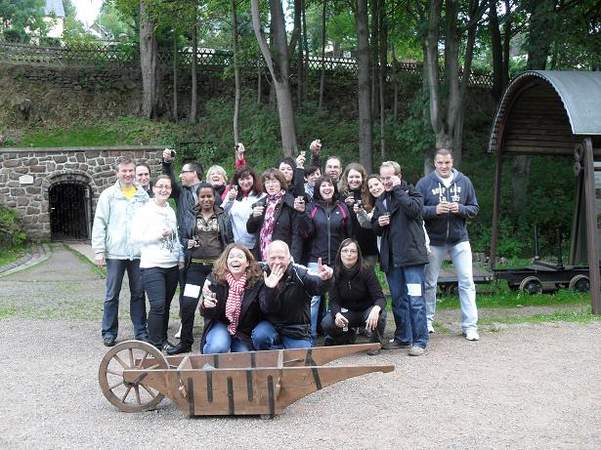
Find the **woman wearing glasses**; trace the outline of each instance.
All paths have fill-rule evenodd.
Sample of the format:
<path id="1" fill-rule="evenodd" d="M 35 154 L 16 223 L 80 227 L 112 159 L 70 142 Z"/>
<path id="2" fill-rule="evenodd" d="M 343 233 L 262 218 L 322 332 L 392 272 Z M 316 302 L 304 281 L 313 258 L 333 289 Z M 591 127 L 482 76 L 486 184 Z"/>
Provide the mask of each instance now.
<path id="1" fill-rule="evenodd" d="M 178 266 L 183 267 L 184 257 L 178 235 L 176 217 L 175 213 L 167 202 L 172 192 L 172 186 L 170 176 L 162 175 L 156 179 L 153 189 L 154 197 L 138 210 L 134 219 L 133 228 L 136 232 L 134 238 L 140 248 L 140 266 L 144 288 L 150 304 L 150 309 L 147 322 L 150 343 L 161 350 L 167 343 L 167 333 L 170 305 L 176 289 L 179 275 Z"/>
<path id="2" fill-rule="evenodd" d="M 325 345 L 350 344 L 354 342 L 355 336 L 354 328 L 363 327 L 372 334 L 372 341 L 377 342 L 382 342 L 386 321 L 385 298 L 373 268 L 364 266 L 360 247 L 355 239 L 349 238 L 342 242 L 337 254 L 334 271 L 334 279 L 329 291 L 329 302 L 330 310 L 321 323 L 323 332 L 326 336 Z"/>

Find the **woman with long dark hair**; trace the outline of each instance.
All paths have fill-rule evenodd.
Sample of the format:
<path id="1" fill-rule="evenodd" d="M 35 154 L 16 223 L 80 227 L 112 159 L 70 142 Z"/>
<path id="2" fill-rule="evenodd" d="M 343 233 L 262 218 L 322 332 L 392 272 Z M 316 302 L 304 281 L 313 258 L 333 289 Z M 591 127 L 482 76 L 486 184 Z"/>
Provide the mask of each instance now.
<path id="1" fill-rule="evenodd" d="M 267 261 L 266 250 L 270 243 L 276 240 L 280 240 L 286 242 L 295 261 L 299 262 L 302 255 L 302 241 L 298 227 L 299 214 L 295 207 L 295 198 L 288 188 L 287 182 L 280 170 L 272 168 L 265 171 L 262 176 L 262 182 L 266 194 L 263 198 L 253 205 L 253 211 L 247 222 L 247 232 L 256 234 L 258 243 L 256 255 L 259 260 Z"/>
<path id="2" fill-rule="evenodd" d="M 356 240 L 349 238 L 342 242 L 338 251 L 334 271 L 334 278 L 329 291 L 329 311 L 322 321 L 322 331 L 327 335 L 325 344 L 349 344 L 354 342 L 355 334 L 353 328 L 358 327 L 365 327 L 366 331 L 371 332 L 373 341 L 382 343 L 386 323 L 385 298 L 373 268 L 364 265 L 361 250 Z"/>
<path id="3" fill-rule="evenodd" d="M 263 189 L 261 181 L 254 170 L 247 165 L 236 170 L 229 190 L 225 201 L 221 205 L 226 212 L 230 217 L 235 242 L 242 244 L 250 250 L 256 252 L 255 248 L 258 244 L 255 234 L 248 232 L 246 224 L 252 213 L 253 206 L 257 201 L 263 197 Z"/>
<path id="4" fill-rule="evenodd" d="M 322 176 L 315 182 L 314 200 L 306 209 L 305 213 L 300 216 L 300 224 L 301 236 L 307 240 L 307 253 L 304 258 L 308 263 L 308 267 L 311 272 L 315 272 L 320 262 L 332 267 L 341 241 L 350 236 L 352 232 L 352 225 L 349 212 L 345 203 L 339 200 L 336 185 L 330 176 Z M 317 328 L 321 297 L 313 296 L 311 303 L 311 330 L 313 341 L 317 336 Z"/>
<path id="5" fill-rule="evenodd" d="M 352 237 L 357 240 L 363 254 L 364 262 L 369 265 L 375 266 L 378 256 L 377 238 L 373 230 L 361 226 L 354 208 L 355 205 L 367 212 L 371 212 L 375 203 L 372 200 L 368 187 L 367 173 L 365 169 L 361 164 L 353 162 L 347 165 L 339 183 L 339 187 L 341 194 L 341 199 L 344 200 L 351 213 L 353 228 Z"/>
<path id="6" fill-rule="evenodd" d="M 215 263 L 213 270 L 205 282 L 202 293 L 202 303 L 200 309 L 201 314 L 205 317 L 205 325 L 202 338 L 201 347 L 202 353 L 218 353 L 248 351 L 252 350 L 251 334 L 254 327 L 259 323 L 261 316 L 259 301 L 259 295 L 264 286 L 263 273 L 260 267 L 249 250 L 241 244 L 229 244 Z"/>

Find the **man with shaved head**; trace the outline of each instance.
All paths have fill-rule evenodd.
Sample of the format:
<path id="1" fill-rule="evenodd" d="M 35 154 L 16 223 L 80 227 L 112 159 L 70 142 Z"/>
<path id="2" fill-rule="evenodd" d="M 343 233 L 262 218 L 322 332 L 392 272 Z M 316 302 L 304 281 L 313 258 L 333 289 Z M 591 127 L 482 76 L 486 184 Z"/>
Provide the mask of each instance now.
<path id="1" fill-rule="evenodd" d="M 306 267 L 296 264 L 292 260 L 288 245 L 279 239 L 271 243 L 267 249 L 267 265 L 264 270 L 265 289 L 260 292 L 260 306 L 266 320 L 259 323 L 252 332 L 253 345 L 258 350 L 289 348 L 304 348 L 312 346 L 310 327 L 310 305 L 312 296 L 322 294 L 333 274 L 333 270 L 319 261 L 317 275 L 310 275 Z"/>

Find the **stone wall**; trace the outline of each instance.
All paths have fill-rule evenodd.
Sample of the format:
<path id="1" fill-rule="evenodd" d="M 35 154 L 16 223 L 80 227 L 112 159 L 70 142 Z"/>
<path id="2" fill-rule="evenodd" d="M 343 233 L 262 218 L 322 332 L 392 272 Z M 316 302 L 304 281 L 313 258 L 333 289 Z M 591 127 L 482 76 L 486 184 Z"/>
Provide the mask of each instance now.
<path id="1" fill-rule="evenodd" d="M 77 183 L 89 188 L 91 195 L 91 221 L 99 194 L 106 188 L 115 182 L 114 161 L 121 156 L 127 156 L 136 161 L 146 161 L 151 168 L 153 178 L 161 172 L 160 166 L 162 147 L 125 147 L 37 148 L 0 148 L 0 204 L 16 209 L 22 221 L 25 231 L 32 240 L 47 240 L 51 238 L 50 227 L 49 192 L 51 187 L 60 183 Z"/>

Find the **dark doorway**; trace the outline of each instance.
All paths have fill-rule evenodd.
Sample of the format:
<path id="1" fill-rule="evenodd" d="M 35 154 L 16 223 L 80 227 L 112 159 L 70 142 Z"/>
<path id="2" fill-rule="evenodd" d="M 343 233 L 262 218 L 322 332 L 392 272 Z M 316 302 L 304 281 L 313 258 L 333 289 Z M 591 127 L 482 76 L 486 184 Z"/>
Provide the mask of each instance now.
<path id="1" fill-rule="evenodd" d="M 90 236 L 90 191 L 89 187 L 83 184 L 73 183 L 61 183 L 51 187 L 49 191 L 50 222 L 51 226 L 51 240 L 80 239 L 88 239 Z"/>

